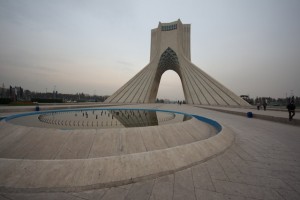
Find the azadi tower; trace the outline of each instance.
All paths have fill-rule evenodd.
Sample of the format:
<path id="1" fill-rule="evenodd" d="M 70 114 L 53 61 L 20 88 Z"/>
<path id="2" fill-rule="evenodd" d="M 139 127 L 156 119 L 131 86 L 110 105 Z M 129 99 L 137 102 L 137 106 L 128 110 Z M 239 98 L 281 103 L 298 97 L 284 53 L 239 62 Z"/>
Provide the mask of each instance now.
<path id="1" fill-rule="evenodd" d="M 158 28 L 152 29 L 151 34 L 151 46 L 150 63 L 105 101 L 108 103 L 154 103 L 156 99 L 161 77 L 164 72 L 168 70 L 174 70 L 180 77 L 183 88 L 186 103 L 191 104 L 213 105 L 236 106 L 245 106 L 249 104 L 206 73 L 196 66 L 191 62 L 190 41 L 190 24 L 182 24 L 181 20 L 169 23 L 159 23 Z"/>

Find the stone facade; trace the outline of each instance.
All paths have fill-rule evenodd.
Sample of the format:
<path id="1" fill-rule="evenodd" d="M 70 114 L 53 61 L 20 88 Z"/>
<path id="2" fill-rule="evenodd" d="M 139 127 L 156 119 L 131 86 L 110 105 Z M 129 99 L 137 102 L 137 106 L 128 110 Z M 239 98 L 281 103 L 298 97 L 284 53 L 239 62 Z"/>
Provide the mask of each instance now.
<path id="1" fill-rule="evenodd" d="M 106 100 L 107 103 L 154 103 L 156 99 L 161 77 L 164 72 L 168 70 L 174 70 L 179 76 L 181 80 L 183 88 L 186 103 L 191 104 L 214 105 L 237 106 L 246 106 L 249 104 L 203 71 L 191 62 L 190 43 L 190 24 L 184 24 L 179 20 L 169 23 L 159 23 L 158 28 L 152 29 L 151 34 L 151 47 L 150 60 L 149 64 Z"/>

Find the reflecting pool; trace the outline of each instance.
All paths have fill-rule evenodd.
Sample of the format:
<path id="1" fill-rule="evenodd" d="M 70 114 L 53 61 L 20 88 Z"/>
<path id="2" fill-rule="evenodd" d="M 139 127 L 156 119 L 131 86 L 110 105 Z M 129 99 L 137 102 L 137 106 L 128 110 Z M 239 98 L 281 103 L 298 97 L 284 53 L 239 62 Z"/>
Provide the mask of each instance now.
<path id="1" fill-rule="evenodd" d="M 33 127 L 53 128 L 66 129 L 104 129 L 111 128 L 134 127 L 141 127 L 161 125 L 165 124 L 176 123 L 188 120 L 192 118 L 192 116 L 184 114 L 167 111 L 150 110 L 138 109 L 84 109 L 80 110 L 63 110 L 40 112 L 24 114 L 8 119 L 9 122 L 14 124 Z"/>

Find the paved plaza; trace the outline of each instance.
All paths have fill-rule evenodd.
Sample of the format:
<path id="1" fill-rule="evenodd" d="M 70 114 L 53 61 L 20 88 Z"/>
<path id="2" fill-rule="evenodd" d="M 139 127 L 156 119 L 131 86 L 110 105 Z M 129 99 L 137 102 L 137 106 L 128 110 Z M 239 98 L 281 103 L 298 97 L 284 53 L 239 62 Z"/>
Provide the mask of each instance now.
<path id="1" fill-rule="evenodd" d="M 206 141 L 213 145 L 209 149 L 215 153 L 201 157 L 198 151 L 185 151 L 189 158 L 180 163 L 190 162 L 188 166 L 165 171 L 174 165 L 161 166 L 168 161 L 161 160 L 157 168 L 164 172 L 153 176 L 145 176 L 127 183 L 123 182 L 118 183 L 116 187 L 112 185 L 94 185 L 94 189 L 90 188 L 78 187 L 72 191 L 66 188 L 59 189 L 32 188 L 34 182 L 28 181 L 29 186 L 26 190 L 26 180 L 33 178 L 34 171 L 25 170 L 31 166 L 22 165 L 26 173 L 11 170 L 14 179 L 8 179 L 3 172 L 8 158 L 4 159 L 4 155 L 12 155 L 6 148 L 0 147 L 1 158 L 0 163 L 0 183 L 0 200 L 37 199 L 99 199 L 103 200 L 110 199 L 152 199 L 186 199 L 192 199 L 196 200 L 203 199 L 243 199 L 247 200 L 256 199 L 282 199 L 287 200 L 300 198 L 300 127 L 292 122 L 281 123 L 277 120 L 273 121 L 269 118 L 265 120 L 255 118 L 255 113 L 267 116 L 275 116 L 279 118 L 287 117 L 287 112 L 277 111 L 255 111 L 250 109 L 226 108 L 221 109 L 244 113 L 251 110 L 254 114 L 254 118 L 248 118 L 244 115 L 231 114 L 205 108 L 189 105 L 161 104 L 143 104 L 141 105 L 129 105 L 125 106 L 136 108 L 141 107 L 180 111 L 187 113 L 196 114 L 218 121 L 223 127 L 226 134 L 212 135 L 209 127 L 200 125 L 196 127 L 194 121 L 181 122 L 182 126 L 165 125 L 154 129 L 164 132 L 171 130 L 176 136 L 168 135 L 168 141 L 173 141 L 173 145 L 169 144 L 156 149 L 151 149 L 150 153 L 183 147 L 196 148 L 196 144 Z M 82 159 L 75 158 L 81 154 L 67 154 L 71 147 L 66 140 L 64 147 L 59 155 L 69 155 L 68 160 L 76 162 Z M 33 156 L 32 151 L 23 154 L 17 151 L 12 151 L 18 160 L 26 162 L 30 157 L 23 159 L 27 156 Z M 142 152 L 130 149 L 124 156 L 131 155 L 145 154 L 149 151 Z M 9 189 L 3 185 L 22 186 L 23 189 Z M 66 174 L 53 170 L 51 176 L 63 176 Z M 215 137 L 223 137 L 224 143 L 216 142 Z M 83 152 L 85 143 L 77 147 L 81 149 L 78 153 Z M 83 136 L 80 141 L 93 141 L 89 136 L 87 140 Z M 196 139 L 195 130 L 199 130 L 200 138 Z M 103 150 L 97 151 L 102 153 L 110 146 L 102 146 Z M 194 135 L 193 139 L 188 140 L 186 135 Z M 150 168 L 137 169 L 142 173 Z M 70 165 L 67 170 L 72 170 L 77 167 Z M 91 158 L 90 153 L 86 153 L 84 158 Z M 117 162 L 115 160 L 109 167 L 113 168 Z M 20 146 L 19 151 L 24 150 L 25 144 Z M 37 167 L 37 171 L 47 170 L 47 167 L 41 169 Z M 294 120 L 300 120 L 297 112 Z M 221 147 L 212 148 L 215 144 L 220 144 Z M 2 180 L 4 180 L 11 180 L 11 184 Z M 142 138 L 145 138 L 146 133 L 142 133 Z M 38 162 L 36 157 L 32 162 Z M 51 162 L 56 162 L 55 156 Z M 39 153 L 34 155 L 43 157 Z M 159 144 L 153 141 L 152 145 Z M 231 141 L 231 133 L 234 137 Z M 50 183 L 52 177 L 48 177 Z M 73 177 L 67 177 L 70 181 Z M 0 142 L 4 141 L 2 136 Z M 144 144 L 145 149 L 149 148 Z M 0 131 L 0 135 L 5 132 Z M 122 174 L 122 170 L 117 173 Z M 44 160 L 40 162 L 49 162 Z"/>

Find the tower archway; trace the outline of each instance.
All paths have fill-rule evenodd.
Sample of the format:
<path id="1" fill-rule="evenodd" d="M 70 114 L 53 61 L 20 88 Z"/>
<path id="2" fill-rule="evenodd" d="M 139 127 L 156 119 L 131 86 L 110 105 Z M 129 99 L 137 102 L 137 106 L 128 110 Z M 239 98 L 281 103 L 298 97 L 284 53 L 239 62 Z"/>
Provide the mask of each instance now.
<path id="1" fill-rule="evenodd" d="M 157 99 L 157 95 L 162 76 L 167 70 L 171 70 L 177 73 L 180 79 L 182 85 L 183 85 L 181 76 L 180 71 L 180 67 L 179 60 L 176 53 L 169 47 L 161 54 L 158 64 L 157 69 L 155 75 L 154 82 L 151 90 L 152 90 L 150 98 L 150 102 L 154 102 L 152 101 Z"/>
<path id="2" fill-rule="evenodd" d="M 182 84 L 181 80 L 178 74 L 173 70 L 167 70 L 162 74 L 158 89 L 156 100 L 157 102 L 157 99 L 164 100 L 169 100 L 172 102 L 184 101 L 185 99 Z"/>

